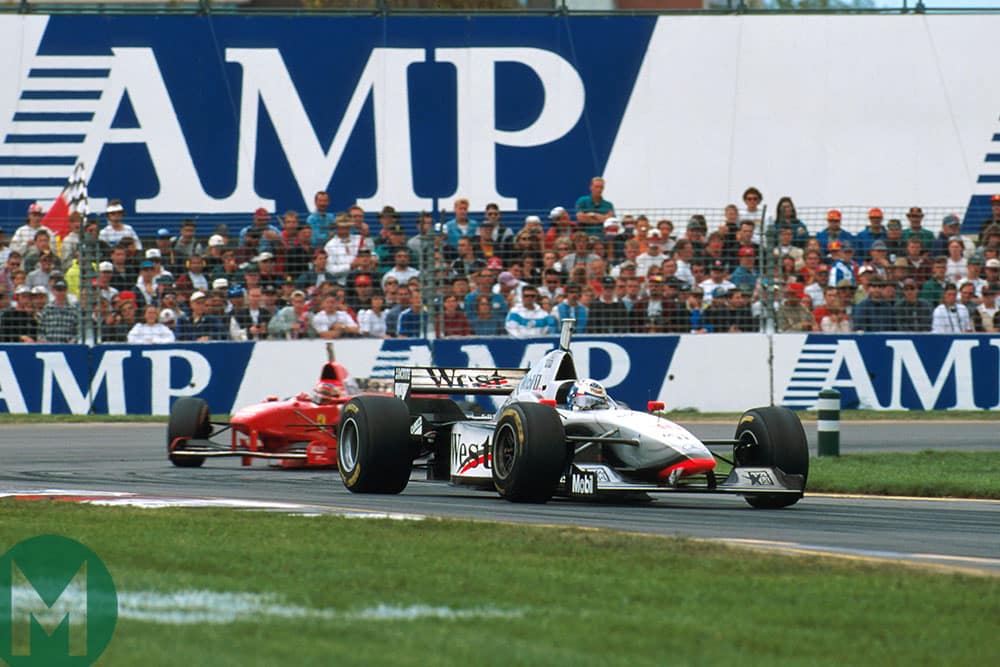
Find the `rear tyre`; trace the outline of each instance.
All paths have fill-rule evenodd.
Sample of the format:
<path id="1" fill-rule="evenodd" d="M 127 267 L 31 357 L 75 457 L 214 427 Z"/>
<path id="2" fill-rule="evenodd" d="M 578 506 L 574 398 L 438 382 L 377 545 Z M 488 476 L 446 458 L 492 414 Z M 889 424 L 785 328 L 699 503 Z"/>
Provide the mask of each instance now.
<path id="1" fill-rule="evenodd" d="M 167 443 L 168 458 L 175 466 L 187 468 L 203 466 L 205 457 L 183 456 L 176 456 L 170 449 L 171 444 L 176 438 L 203 439 L 209 438 L 212 429 L 208 403 L 202 399 L 190 397 L 181 397 L 172 406 L 168 422 Z M 174 450 L 183 450 L 183 445 Z"/>
<path id="2" fill-rule="evenodd" d="M 357 493 L 399 494 L 405 488 L 409 480 L 413 458 L 410 442 L 410 427 L 409 411 L 405 402 L 394 397 L 365 395 L 353 398 L 341 411 L 338 441 L 338 468 L 340 476 L 348 490 Z"/>
<path id="3" fill-rule="evenodd" d="M 495 487 L 502 497 L 512 502 L 545 503 L 552 497 L 565 470 L 567 459 L 567 449 L 564 430 L 558 414 L 552 407 L 533 403 L 516 402 L 505 407 L 501 414 L 494 432 L 492 450 L 492 474 Z"/>
<path id="4" fill-rule="evenodd" d="M 804 490 L 808 474 L 809 460 L 807 440 L 801 422 L 795 413 L 784 407 L 773 406 L 751 409 L 744 413 L 738 424 L 735 437 L 739 444 L 734 447 L 734 460 L 737 466 L 777 468 L 787 475 L 801 475 Z M 792 505 L 802 498 L 802 493 L 790 494 L 756 494 L 743 496 L 752 507 L 762 509 L 776 509 Z"/>

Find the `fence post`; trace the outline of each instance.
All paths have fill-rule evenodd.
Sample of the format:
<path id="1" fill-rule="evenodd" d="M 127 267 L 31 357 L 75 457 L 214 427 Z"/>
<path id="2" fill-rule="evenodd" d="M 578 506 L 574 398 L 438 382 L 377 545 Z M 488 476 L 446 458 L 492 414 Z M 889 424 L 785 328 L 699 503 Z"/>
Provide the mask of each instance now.
<path id="1" fill-rule="evenodd" d="M 840 432 L 840 392 L 835 389 L 824 389 L 819 394 L 819 399 L 817 403 L 818 456 L 839 456 Z"/>

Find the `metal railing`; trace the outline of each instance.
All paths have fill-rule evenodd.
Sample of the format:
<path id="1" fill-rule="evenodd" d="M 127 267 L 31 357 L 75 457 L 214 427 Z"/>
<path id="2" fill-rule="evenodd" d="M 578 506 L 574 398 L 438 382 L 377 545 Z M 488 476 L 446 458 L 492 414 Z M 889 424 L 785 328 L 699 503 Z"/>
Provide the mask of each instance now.
<path id="1" fill-rule="evenodd" d="M 504 247 L 482 243 L 470 265 L 454 261 L 454 249 L 445 245 L 445 213 L 439 214 L 436 226 L 416 240 L 412 263 L 420 272 L 407 284 L 384 290 L 387 310 L 400 301 L 392 293 L 405 288 L 421 295 L 413 315 L 419 324 L 405 334 L 433 337 L 465 330 L 481 333 L 492 325 L 474 312 L 475 300 L 466 296 L 477 289 L 477 273 L 488 275 L 488 285 L 478 287 L 499 293 L 499 303 L 490 291 L 491 310 L 505 313 L 519 304 L 525 287 L 539 290 L 539 302 L 554 313 L 573 304 L 572 291 L 593 316 L 589 333 L 673 333 L 719 331 L 806 331 L 819 329 L 820 322 L 802 318 L 803 297 L 822 299 L 823 289 L 808 287 L 815 275 L 802 282 L 798 266 L 793 273 L 778 262 L 772 222 L 755 228 L 754 282 L 725 290 L 744 317 L 733 323 L 710 319 L 719 314 L 707 306 L 714 298 L 710 255 L 692 263 L 685 285 L 673 279 L 678 261 L 669 269 L 660 261 L 652 262 L 663 279 L 666 307 L 649 306 L 650 281 L 641 276 L 634 282 L 626 271 L 620 238 L 582 235 L 587 247 L 586 261 L 571 261 L 577 236 L 557 240 L 549 257 L 541 240 L 522 230 L 524 217 L 535 212 L 504 212 L 499 220 L 510 227 L 511 238 Z M 141 319 L 141 308 L 147 301 L 176 312 L 179 320 L 190 311 L 189 299 L 196 288 L 194 279 L 180 280 L 189 269 L 184 255 L 172 255 L 176 239 L 156 238 L 151 229 L 166 222 L 161 219 L 136 225 L 147 249 L 163 256 L 156 263 L 173 274 L 154 281 L 150 299 L 142 295 L 137 278 L 147 253 L 127 244 L 116 291 L 100 280 L 113 248 L 85 236 L 77 253 L 47 270 L 37 251 L 29 250 L 16 264 L 4 241 L 0 240 L 0 293 L 0 334 L 1 342 L 125 342 L 130 326 Z M 327 293 L 343 291 L 342 307 L 356 316 L 369 303 L 352 280 L 330 279 L 326 283 L 294 273 L 288 248 L 274 247 L 278 270 L 261 278 L 260 264 L 267 260 L 259 249 L 248 252 L 238 244 L 239 230 L 235 221 L 224 245 L 201 234 L 195 240 L 206 247 L 208 311 L 227 320 L 235 298 L 245 298 L 245 292 L 228 293 L 229 287 L 262 287 L 265 310 L 287 306 L 296 290 L 304 290 L 311 312 L 317 311 Z M 675 233 L 665 243 L 668 247 L 683 236 L 691 216 L 704 216 L 708 234 L 724 226 L 722 207 L 681 207 L 658 209 L 622 209 L 619 218 L 646 216 L 654 229 L 660 220 L 673 220 Z M 392 239 L 375 251 L 375 266 L 362 267 L 350 276 L 367 273 L 374 291 L 381 291 L 381 277 L 391 268 L 398 239 Z M 797 210 L 812 240 L 824 226 L 827 207 L 808 207 Z M 845 231 L 858 232 L 864 227 L 868 206 L 840 206 Z M 957 207 L 924 206 L 926 228 L 937 238 L 943 217 Z M 997 282 L 997 275 L 984 270 L 997 251 L 968 247 L 963 255 L 975 258 L 980 275 Z M 71 310 L 42 315 L 62 281 L 70 296 Z M 867 288 L 853 287 L 840 294 L 847 311 L 868 295 Z M 242 260 L 234 271 L 225 273 L 221 258 L 229 250 Z M 904 214 L 908 206 L 883 206 L 886 222 Z M 884 266 L 879 275 L 899 284 L 905 276 Z M 368 240 L 381 238 L 379 223 L 369 216 Z M 725 257 L 723 279 L 734 278 L 734 257 Z M 455 295 L 460 315 L 446 314 L 448 295 Z M 66 333 L 67 312 L 76 313 L 73 334 Z M 940 302 L 939 288 L 927 293 L 931 308 Z M 977 282 L 972 306 L 982 298 L 982 279 Z M 231 327 L 222 326 L 217 339 L 230 339 Z M 930 258 L 917 274 L 926 282 Z M 29 316 L 18 313 L 4 323 L 9 310 L 24 310 Z M 309 261 L 317 247 L 299 253 Z M 613 290 L 613 299 L 601 299 L 604 289 Z M 968 234 L 970 245 L 983 242 L 974 234 Z M 557 272 L 544 271 L 555 257 Z M 212 284 L 217 276 L 229 276 L 222 284 Z M 649 310 L 635 314 L 636 303 Z M 58 241 L 52 249 L 58 259 Z M 765 208 L 762 219 L 771 220 Z M 403 238 L 415 238 L 411 230 Z M 494 254 L 497 264 L 487 261 Z"/>
<path id="2" fill-rule="evenodd" d="M 709 14 L 727 15 L 738 14 L 811 13 L 832 14 L 839 13 L 880 15 L 891 14 L 979 13 L 1000 11 L 1000 1 L 986 3 L 975 0 L 741 0 L 693 0 L 689 2 L 673 0 L 505 0 L 138 0 L 112 2 L 96 2 L 92 0 L 9 0 L 0 4 L 0 12 L 44 14 L 80 13 L 127 14 L 332 14 L 377 15 L 436 14 L 551 14 L 566 15 L 615 14 L 639 15 L 650 14 Z"/>

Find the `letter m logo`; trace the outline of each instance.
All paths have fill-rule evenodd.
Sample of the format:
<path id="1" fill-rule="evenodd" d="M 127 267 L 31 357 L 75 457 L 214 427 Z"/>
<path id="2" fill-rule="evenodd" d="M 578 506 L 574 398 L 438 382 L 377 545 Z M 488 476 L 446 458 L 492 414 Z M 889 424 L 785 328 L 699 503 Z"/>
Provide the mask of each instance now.
<path id="1" fill-rule="evenodd" d="M 26 577 L 16 562 L 11 560 L 11 653 L 16 656 L 32 656 L 32 637 L 45 643 L 44 652 L 51 655 L 61 652 L 53 643 L 60 641 L 56 634 L 68 634 L 68 652 L 68 656 L 87 656 L 87 562 L 83 562 L 79 569 L 66 586 L 52 595 L 52 586 L 41 586 L 42 592 Z M 67 631 L 59 632 L 64 625 L 68 626 Z M 41 632 L 33 630 L 37 627 Z"/>

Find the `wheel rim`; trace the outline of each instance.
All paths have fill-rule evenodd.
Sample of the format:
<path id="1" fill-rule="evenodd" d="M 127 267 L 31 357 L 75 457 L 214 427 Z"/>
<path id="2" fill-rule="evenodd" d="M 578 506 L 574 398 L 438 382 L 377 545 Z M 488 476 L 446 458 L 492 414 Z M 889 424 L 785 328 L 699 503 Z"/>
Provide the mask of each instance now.
<path id="1" fill-rule="evenodd" d="M 734 460 L 738 466 L 754 465 L 753 458 L 758 449 L 759 445 L 758 441 L 755 435 L 752 431 L 747 430 L 740 434 L 739 443 L 734 449 Z"/>
<path id="2" fill-rule="evenodd" d="M 493 449 L 493 463 L 494 469 L 498 477 L 505 478 L 509 475 L 514 464 L 515 453 L 517 444 L 516 435 L 512 426 L 508 424 L 504 424 L 498 429 L 494 438 Z"/>
<path id="3" fill-rule="evenodd" d="M 358 431 L 357 426 L 353 418 L 349 418 L 344 424 L 338 444 L 338 456 L 340 464 L 340 468 L 345 471 L 350 471 L 354 469 L 357 462 L 359 445 L 358 438 Z"/>

